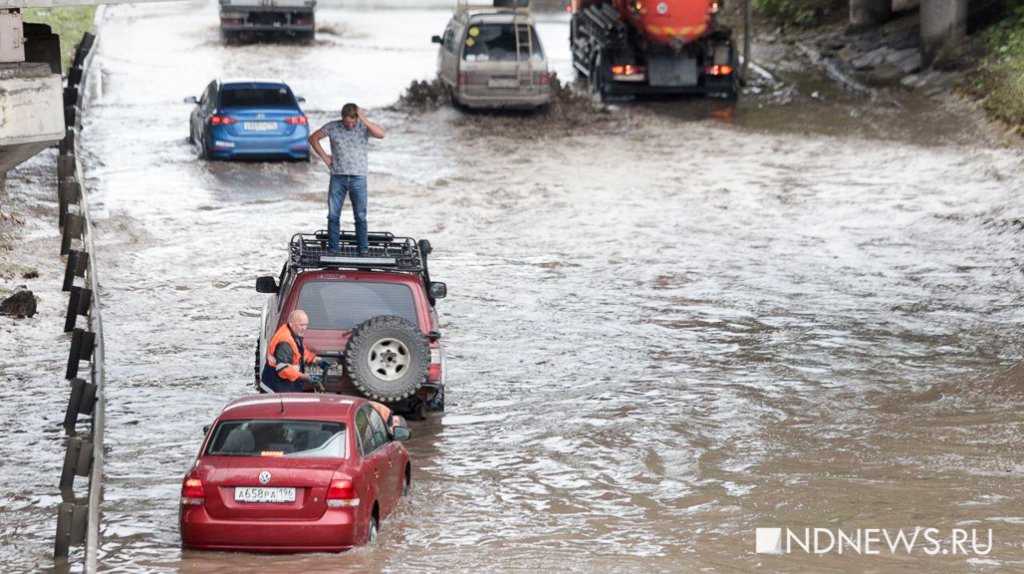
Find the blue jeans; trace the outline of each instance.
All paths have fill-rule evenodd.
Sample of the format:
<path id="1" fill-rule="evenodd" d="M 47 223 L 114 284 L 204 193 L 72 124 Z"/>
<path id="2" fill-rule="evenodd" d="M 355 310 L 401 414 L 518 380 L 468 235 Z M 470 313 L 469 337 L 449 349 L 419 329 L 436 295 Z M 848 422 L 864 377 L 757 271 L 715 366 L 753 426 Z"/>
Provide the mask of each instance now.
<path id="1" fill-rule="evenodd" d="M 366 214 L 367 210 L 367 176 L 331 174 L 330 179 L 328 199 L 328 249 L 332 251 L 338 250 L 340 234 L 340 214 L 346 195 L 350 193 L 354 217 L 358 248 L 360 254 L 368 252 L 368 235 Z"/>

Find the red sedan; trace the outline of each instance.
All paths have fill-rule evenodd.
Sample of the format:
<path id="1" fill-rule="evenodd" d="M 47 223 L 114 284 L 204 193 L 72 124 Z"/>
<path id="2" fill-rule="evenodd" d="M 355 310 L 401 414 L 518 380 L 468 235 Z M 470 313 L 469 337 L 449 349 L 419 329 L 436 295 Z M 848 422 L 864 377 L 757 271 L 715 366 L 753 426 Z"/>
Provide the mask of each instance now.
<path id="1" fill-rule="evenodd" d="M 237 399 L 225 407 L 207 433 L 200 454 L 182 483 L 180 529 L 183 546 L 190 549 L 286 552 L 339 551 L 374 541 L 382 519 L 390 514 L 410 488 L 411 470 L 408 453 L 400 442 L 409 438 L 409 428 L 399 426 L 390 434 L 376 408 L 366 399 L 342 395 L 286 393 Z"/>

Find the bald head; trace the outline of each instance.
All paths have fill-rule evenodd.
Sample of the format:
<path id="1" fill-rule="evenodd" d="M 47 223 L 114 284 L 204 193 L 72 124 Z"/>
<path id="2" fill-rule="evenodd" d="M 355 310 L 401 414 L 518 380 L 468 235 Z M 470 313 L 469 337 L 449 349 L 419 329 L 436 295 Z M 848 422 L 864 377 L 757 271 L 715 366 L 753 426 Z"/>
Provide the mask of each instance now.
<path id="1" fill-rule="evenodd" d="M 309 324 L 308 316 L 306 312 L 300 309 L 296 309 L 289 314 L 288 323 L 291 329 L 296 336 L 302 337 L 307 329 Z"/>

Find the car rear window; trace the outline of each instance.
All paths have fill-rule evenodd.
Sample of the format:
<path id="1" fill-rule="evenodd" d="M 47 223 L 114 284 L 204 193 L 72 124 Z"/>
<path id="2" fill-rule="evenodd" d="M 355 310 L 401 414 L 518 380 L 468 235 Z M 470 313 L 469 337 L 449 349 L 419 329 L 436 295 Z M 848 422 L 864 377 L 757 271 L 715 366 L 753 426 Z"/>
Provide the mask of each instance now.
<path id="1" fill-rule="evenodd" d="M 301 420 L 231 420 L 220 422 L 214 430 L 205 454 L 211 456 L 236 456 L 247 457 L 270 456 L 305 458 L 346 458 L 346 429 L 344 423 Z"/>
<path id="2" fill-rule="evenodd" d="M 504 24 L 494 23 L 492 24 L 471 24 L 467 31 L 463 53 L 463 59 L 467 61 L 516 61 L 516 34 L 514 24 Z M 519 48 L 519 60 L 525 60 L 531 59 L 538 61 L 543 60 L 543 55 L 541 47 L 532 26 L 529 26 L 529 34 L 533 39 L 533 52 L 531 57 L 529 42 L 524 35 Z"/>
<path id="3" fill-rule="evenodd" d="M 308 281 L 302 286 L 296 308 L 304 310 L 309 318 L 309 330 L 349 330 L 371 318 L 382 315 L 392 315 L 401 317 L 418 326 L 415 304 L 411 288 L 403 284 L 361 281 Z"/>
<path id="4" fill-rule="evenodd" d="M 225 88 L 220 92 L 221 107 L 295 107 L 295 102 L 292 94 L 286 87 L 279 88 Z"/>

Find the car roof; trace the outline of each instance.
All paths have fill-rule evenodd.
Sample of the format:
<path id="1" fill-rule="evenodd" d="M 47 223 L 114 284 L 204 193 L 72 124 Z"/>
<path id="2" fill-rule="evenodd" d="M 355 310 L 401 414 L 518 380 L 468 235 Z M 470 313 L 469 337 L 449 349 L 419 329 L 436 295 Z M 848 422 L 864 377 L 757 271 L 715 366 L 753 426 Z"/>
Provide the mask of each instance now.
<path id="1" fill-rule="evenodd" d="M 223 420 L 252 419 L 345 419 L 366 400 L 355 396 L 331 394 L 301 393 L 279 393 L 249 396 L 234 400 L 224 407 L 218 417 Z"/>
<path id="2" fill-rule="evenodd" d="M 296 269 L 296 281 L 336 280 L 411 284 L 422 286 L 423 280 L 420 273 L 366 269 L 332 268 L 325 268 L 321 269 Z"/>
<path id="3" fill-rule="evenodd" d="M 221 87 L 234 86 L 262 86 L 285 87 L 290 89 L 286 83 L 280 80 L 272 79 L 246 78 L 231 78 L 219 80 Z"/>
<path id="4" fill-rule="evenodd" d="M 469 24 L 482 24 L 496 23 L 501 24 L 512 23 L 517 20 L 523 21 L 532 26 L 534 22 L 530 16 L 521 13 L 505 12 L 497 12 L 495 13 L 476 13 L 469 15 L 467 20 Z"/>

